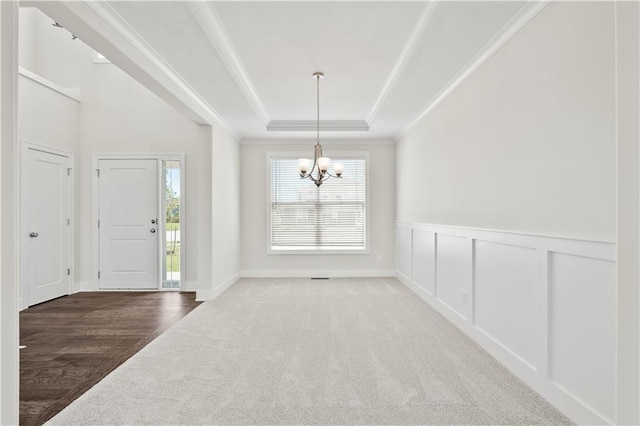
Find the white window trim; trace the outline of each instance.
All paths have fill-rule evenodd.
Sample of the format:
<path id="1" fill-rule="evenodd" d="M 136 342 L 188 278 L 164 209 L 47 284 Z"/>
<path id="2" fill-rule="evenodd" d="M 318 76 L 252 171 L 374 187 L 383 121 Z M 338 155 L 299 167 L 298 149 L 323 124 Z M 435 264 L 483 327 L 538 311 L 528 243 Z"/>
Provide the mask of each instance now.
<path id="1" fill-rule="evenodd" d="M 271 211 L 271 187 L 272 183 L 271 178 L 271 159 L 288 159 L 309 158 L 313 153 L 313 148 L 311 145 L 308 150 L 290 151 L 268 151 L 266 157 L 266 220 L 267 224 L 266 229 L 266 253 L 269 255 L 287 255 L 324 254 L 357 255 L 370 254 L 370 239 L 371 231 L 370 208 L 370 156 L 369 151 L 348 151 L 332 150 L 326 153 L 331 157 L 350 159 L 365 159 L 365 247 L 356 249 L 346 248 L 312 248 L 302 247 L 294 249 L 273 249 L 271 245 L 271 234 L 272 230 Z M 308 181 L 309 185 L 313 185 L 312 181 Z"/>

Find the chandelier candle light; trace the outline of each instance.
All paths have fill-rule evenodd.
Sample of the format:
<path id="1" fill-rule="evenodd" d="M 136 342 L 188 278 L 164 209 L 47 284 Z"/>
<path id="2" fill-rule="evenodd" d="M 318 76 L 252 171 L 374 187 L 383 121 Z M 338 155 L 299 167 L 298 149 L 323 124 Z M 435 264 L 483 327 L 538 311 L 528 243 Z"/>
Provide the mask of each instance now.
<path id="1" fill-rule="evenodd" d="M 316 144 L 314 148 L 314 155 L 313 164 L 311 160 L 302 158 L 298 160 L 298 168 L 301 179 L 310 178 L 318 188 L 325 181 L 331 177 L 341 178 L 344 168 L 344 163 L 335 163 L 333 166 L 334 175 L 329 172 L 329 168 L 331 159 L 323 156 L 319 135 L 320 122 L 319 101 L 319 80 L 325 76 L 320 72 L 315 72 L 312 77 L 317 79 L 317 131 Z M 314 177 L 314 170 L 316 171 Z"/>

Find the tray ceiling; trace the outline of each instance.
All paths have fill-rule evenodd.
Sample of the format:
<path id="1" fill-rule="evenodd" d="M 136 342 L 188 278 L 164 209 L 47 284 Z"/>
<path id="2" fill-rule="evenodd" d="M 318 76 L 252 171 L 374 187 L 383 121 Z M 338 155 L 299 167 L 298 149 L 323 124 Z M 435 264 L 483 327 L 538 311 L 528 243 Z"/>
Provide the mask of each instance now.
<path id="1" fill-rule="evenodd" d="M 117 49 L 127 39 L 147 60 L 155 63 L 176 87 L 166 89 L 188 107 L 195 100 L 194 114 L 206 122 L 212 117 L 228 126 L 240 139 L 311 138 L 309 122 L 315 119 L 315 82 L 310 75 L 316 70 L 327 74 L 320 84 L 321 120 L 327 120 L 324 138 L 393 139 L 400 135 L 502 45 L 544 7 L 546 3 L 514 1 L 395 2 L 233 1 L 198 2 L 176 1 L 116 1 L 79 4 L 75 2 L 43 2 L 39 6 L 44 12 L 61 21 L 82 39 L 127 71 L 135 64 L 139 67 L 130 73 L 145 85 L 144 75 L 153 75 L 153 71 L 140 72 L 152 66 L 127 53 L 128 46 Z M 97 22 L 109 23 L 109 29 L 101 29 Z M 82 29 L 82 22 L 92 30 Z"/>

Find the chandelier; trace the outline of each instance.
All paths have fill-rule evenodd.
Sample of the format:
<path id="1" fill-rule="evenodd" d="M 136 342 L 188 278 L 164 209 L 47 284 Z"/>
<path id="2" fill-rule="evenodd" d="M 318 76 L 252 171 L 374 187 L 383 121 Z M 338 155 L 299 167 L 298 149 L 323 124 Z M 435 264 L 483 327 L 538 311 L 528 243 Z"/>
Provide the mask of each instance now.
<path id="1" fill-rule="evenodd" d="M 316 72 L 312 76 L 316 78 L 317 106 L 317 131 L 316 144 L 314 147 L 314 155 L 313 162 L 308 159 L 302 158 L 298 160 L 298 168 L 301 180 L 307 178 L 314 182 L 317 187 L 320 187 L 322 183 L 331 177 L 341 178 L 345 166 L 341 163 L 334 163 L 333 168 L 334 175 L 330 173 L 329 170 L 331 159 L 323 156 L 322 148 L 319 136 L 320 122 L 319 101 L 320 103 L 319 84 L 320 79 L 324 77 L 324 73 Z"/>

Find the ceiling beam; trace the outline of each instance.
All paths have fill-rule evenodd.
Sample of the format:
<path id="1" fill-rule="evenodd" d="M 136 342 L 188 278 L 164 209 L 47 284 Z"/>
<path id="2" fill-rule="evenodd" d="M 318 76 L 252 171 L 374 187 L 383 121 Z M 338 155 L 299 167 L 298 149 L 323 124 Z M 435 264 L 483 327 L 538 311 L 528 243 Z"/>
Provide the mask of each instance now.
<path id="1" fill-rule="evenodd" d="M 239 137 L 235 131 L 211 105 L 207 103 L 165 59 L 160 55 L 106 2 L 28 1 L 23 0 L 20 5 L 36 7 L 77 36 L 88 45 L 102 54 L 121 69 L 184 115 L 196 124 L 221 125 L 237 140 Z"/>

